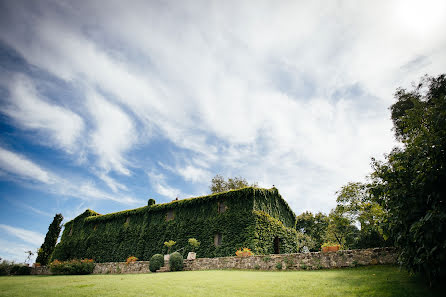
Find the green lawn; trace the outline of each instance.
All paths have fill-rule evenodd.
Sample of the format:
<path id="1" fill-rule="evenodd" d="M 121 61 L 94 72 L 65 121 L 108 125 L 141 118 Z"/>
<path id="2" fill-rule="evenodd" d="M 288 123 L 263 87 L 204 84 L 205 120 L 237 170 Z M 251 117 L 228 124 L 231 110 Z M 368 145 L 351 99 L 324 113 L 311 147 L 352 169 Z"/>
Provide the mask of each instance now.
<path id="1" fill-rule="evenodd" d="M 211 271 L 176 272 L 152 274 L 100 275 L 70 276 L 16 276 L 0 277 L 0 296 L 204 296 L 208 297 L 231 296 L 376 296 L 384 297 L 389 296 L 440 296 L 440 290 L 434 291 L 427 288 L 420 281 L 395 267 L 391 266 L 370 266 L 365 267 L 331 270 L 309 271 L 289 271 L 279 272 L 223 270 Z"/>

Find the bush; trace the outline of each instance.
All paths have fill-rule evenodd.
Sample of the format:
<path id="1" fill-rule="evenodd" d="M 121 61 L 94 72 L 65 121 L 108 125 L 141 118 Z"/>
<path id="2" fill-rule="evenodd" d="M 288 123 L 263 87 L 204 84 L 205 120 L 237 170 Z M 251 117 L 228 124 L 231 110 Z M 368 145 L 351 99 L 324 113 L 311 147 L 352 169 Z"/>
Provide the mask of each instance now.
<path id="1" fill-rule="evenodd" d="M 164 264 L 164 259 L 163 255 L 159 254 L 156 254 L 151 257 L 149 265 L 149 270 L 152 272 L 156 272 L 156 270 L 159 270 Z"/>
<path id="2" fill-rule="evenodd" d="M 30 275 L 31 271 L 31 267 L 27 266 L 23 266 L 25 265 L 19 267 L 16 273 L 16 275 Z"/>
<path id="3" fill-rule="evenodd" d="M 12 264 L 14 265 L 11 265 L 9 272 L 10 275 L 14 275 L 17 274 L 18 270 L 20 269 L 21 265 L 16 264 Z"/>
<path id="4" fill-rule="evenodd" d="M 181 271 L 183 268 L 183 259 L 182 255 L 178 252 L 175 252 L 171 254 L 169 259 L 170 269 L 172 271 Z"/>
<path id="5" fill-rule="evenodd" d="M 95 265 L 93 259 L 85 259 L 81 260 L 73 259 L 75 260 L 63 261 L 54 260 L 50 265 L 51 272 L 55 274 L 71 274 L 75 275 L 90 274 L 93 272 Z"/>

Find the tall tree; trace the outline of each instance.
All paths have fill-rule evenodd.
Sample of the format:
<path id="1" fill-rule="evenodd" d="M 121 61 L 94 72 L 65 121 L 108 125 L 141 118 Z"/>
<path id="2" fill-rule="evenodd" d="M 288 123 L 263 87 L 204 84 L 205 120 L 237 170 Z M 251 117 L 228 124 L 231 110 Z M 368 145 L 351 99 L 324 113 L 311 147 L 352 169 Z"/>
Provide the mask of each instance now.
<path id="1" fill-rule="evenodd" d="M 431 284 L 437 280 L 446 277 L 446 136 L 446 75 L 441 75 L 437 77 L 424 77 L 412 90 L 398 89 L 395 95 L 396 103 L 391 106 L 391 114 L 396 137 L 403 145 L 393 149 L 386 157 L 385 161 L 371 161 L 374 171 L 372 175 L 373 181 L 371 191 L 375 198 L 389 214 L 388 218 L 390 230 L 400 251 L 399 261 L 411 271 L 425 273 Z"/>
<path id="2" fill-rule="evenodd" d="M 387 217 L 386 213 L 382 207 L 375 201 L 371 197 L 368 185 L 363 183 L 348 183 L 337 192 L 337 205 L 335 211 L 340 215 L 348 219 L 354 224 L 359 225 L 360 229 L 354 243 L 350 243 L 350 248 L 362 248 L 379 247 L 389 245 L 387 241 L 388 235 L 388 231 L 386 227 Z"/>
<path id="3" fill-rule="evenodd" d="M 61 224 L 63 220 L 62 214 L 56 214 L 52 222 L 49 226 L 49 228 L 45 238 L 44 242 L 41 247 L 38 251 L 38 255 L 36 259 L 36 263 L 40 263 L 42 265 L 47 265 L 50 257 L 53 252 L 57 242 L 61 229 Z"/>
<path id="4" fill-rule="evenodd" d="M 247 180 L 241 177 L 228 178 L 227 180 L 222 176 L 217 174 L 211 181 L 210 189 L 212 193 L 217 193 L 227 191 L 233 189 L 238 189 L 251 186 L 256 187 L 257 187 L 257 183 L 254 183 L 250 185 L 247 181 Z"/>

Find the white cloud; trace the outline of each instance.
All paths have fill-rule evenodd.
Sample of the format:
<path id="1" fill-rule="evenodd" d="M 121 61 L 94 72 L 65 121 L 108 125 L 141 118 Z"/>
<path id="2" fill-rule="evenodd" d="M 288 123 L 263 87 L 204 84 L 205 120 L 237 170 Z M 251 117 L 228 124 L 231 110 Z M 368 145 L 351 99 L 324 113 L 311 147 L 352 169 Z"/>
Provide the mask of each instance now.
<path id="1" fill-rule="evenodd" d="M 125 175 L 130 175 L 130 171 L 126 167 L 126 160 L 122 155 L 132 147 L 136 143 L 137 135 L 133 122 L 125 112 L 116 105 L 111 103 L 101 96 L 95 93 L 91 93 L 88 98 L 88 109 L 95 121 L 95 128 L 91 135 L 90 146 L 99 159 L 99 166 L 107 171 L 114 170 Z M 106 183 L 111 184 L 111 179 L 106 177 Z M 104 178 L 104 174 L 101 178 Z"/>
<path id="2" fill-rule="evenodd" d="M 249 3 L 225 1 L 215 5 L 207 2 L 182 4 L 166 2 L 162 6 L 151 2 L 110 2 L 105 11 L 100 3 L 92 1 L 79 6 L 66 2 L 43 8 L 37 13 L 13 5 L 0 30 L 0 37 L 24 56 L 28 62 L 64 80 L 86 86 L 87 107 L 95 125 L 90 134 L 90 149 L 98 157 L 99 177 L 114 191 L 125 190 L 120 182 L 109 177 L 109 170 L 129 176 L 132 163 L 127 160 L 133 147 L 151 137 L 167 138 L 185 152 L 184 157 L 195 161 L 162 161 L 186 180 L 200 185 L 216 170 L 227 175 L 239 175 L 268 186 L 275 184 L 296 209 L 320 209 L 326 211 L 334 205 L 333 193 L 344 183 L 362 178 L 369 171 L 369 158 L 387 152 L 394 143 L 388 111 L 395 87 L 404 86 L 424 73 L 435 75 L 441 72 L 446 62 L 446 35 L 439 34 L 446 24 L 444 1 L 427 1 L 422 4 L 408 1 L 376 1 L 372 3 L 338 2 L 292 2 L 279 5 L 275 2 L 258 1 L 254 7 Z M 180 190 L 167 184 L 164 177 L 153 173 L 149 175 L 153 188 L 162 195 L 172 198 L 180 194 Z M 103 196 L 89 186 L 84 189 L 92 197 Z M 95 14 L 94 23 L 82 16 Z"/>
<path id="3" fill-rule="evenodd" d="M 45 141 L 41 142 L 45 144 L 53 144 L 71 153 L 84 127 L 82 118 L 75 113 L 62 107 L 48 103 L 38 92 L 33 82 L 27 77 L 23 75 L 16 75 L 9 83 L 9 88 L 10 96 L 7 104 L 2 110 L 2 112 L 12 118 L 17 125 L 25 129 L 29 129 L 49 134 L 51 142 Z"/>
<path id="4" fill-rule="evenodd" d="M 21 155 L 11 151 L 4 149 L 0 147 L 0 169 L 7 172 L 25 179 L 30 180 L 41 182 L 46 184 L 50 184 L 54 183 L 54 179 L 49 172 L 43 169 L 36 164 L 29 160 L 25 157 Z"/>
<path id="5" fill-rule="evenodd" d="M 47 185 L 37 185 L 37 187 L 45 191 L 60 195 L 75 197 L 85 200 L 111 200 L 119 203 L 137 205 L 142 201 L 126 194 L 118 193 L 111 194 L 96 187 L 93 182 L 74 178 L 63 178 L 43 168 L 21 155 L 11 151 L 6 150 L 0 147 L 0 172 L 5 171 L 4 177 L 8 178 L 12 173 L 13 177 L 13 181 L 21 183 L 25 180 L 23 185 L 27 186 L 26 180 L 33 180 Z M 115 185 L 119 188 L 121 186 Z"/>
<path id="6" fill-rule="evenodd" d="M 165 176 L 163 174 L 154 172 L 155 171 L 152 171 L 147 173 L 148 177 L 149 177 L 149 181 L 152 186 L 153 190 L 157 192 L 159 194 L 168 198 L 173 199 L 183 196 L 180 190 L 177 189 L 168 185 L 165 180 Z"/>
<path id="7" fill-rule="evenodd" d="M 4 260 L 13 261 L 17 263 L 23 263 L 29 254 L 25 253 L 30 250 L 34 253 L 29 262 L 30 263 L 34 262 L 37 255 L 37 249 L 41 246 L 37 245 L 28 243 L 22 244 L 24 243 L 19 243 L 8 240 L 0 239 L 0 257 Z"/>
<path id="8" fill-rule="evenodd" d="M 20 239 L 26 242 L 37 246 L 42 244 L 44 240 L 44 235 L 37 232 L 32 231 L 20 228 L 7 225 L 3 224 L 0 224 L 0 229 L 1 229 L 10 235 Z"/>

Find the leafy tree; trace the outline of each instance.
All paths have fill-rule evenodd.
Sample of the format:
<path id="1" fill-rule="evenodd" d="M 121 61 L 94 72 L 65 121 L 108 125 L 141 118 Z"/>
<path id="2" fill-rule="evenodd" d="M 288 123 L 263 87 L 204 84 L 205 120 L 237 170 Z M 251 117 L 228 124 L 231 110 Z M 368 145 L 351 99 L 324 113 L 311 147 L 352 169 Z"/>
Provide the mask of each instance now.
<path id="1" fill-rule="evenodd" d="M 328 219 L 327 215 L 323 214 L 324 213 L 319 212 L 314 215 L 310 212 L 307 211 L 296 217 L 296 229 L 304 234 L 309 236 L 313 239 L 314 243 L 308 248 L 312 251 L 318 251 L 323 243 L 326 233 L 328 225 Z"/>
<path id="2" fill-rule="evenodd" d="M 225 178 L 222 176 L 217 174 L 213 179 L 212 177 L 210 189 L 212 193 L 217 193 L 227 191 L 233 189 L 238 189 L 251 186 L 256 187 L 258 186 L 257 183 L 249 184 L 246 179 L 242 178 L 243 177 L 228 178 L 226 182 Z"/>
<path id="3" fill-rule="evenodd" d="M 384 210 L 377 202 L 372 200 L 367 184 L 359 183 L 348 183 L 337 192 L 337 201 L 336 212 L 350 220 L 351 223 L 355 224 L 359 224 L 360 228 L 359 234 L 354 243 L 350 241 L 349 246 L 351 248 L 362 248 L 379 247 L 389 245 L 386 241 L 388 237 L 386 230 L 386 214 Z"/>
<path id="4" fill-rule="evenodd" d="M 52 222 L 49 227 L 47 234 L 46 234 L 44 242 L 41 247 L 38 251 L 38 255 L 36 261 L 42 265 L 47 265 L 50 257 L 54 250 L 61 230 L 61 224 L 63 220 L 62 214 L 56 214 Z"/>
<path id="5" fill-rule="evenodd" d="M 357 227 L 353 224 L 354 222 L 350 219 L 335 209 L 330 212 L 328 219 L 328 224 L 326 232 L 324 239 L 327 242 L 335 242 L 342 246 L 345 249 L 352 248 L 356 248 L 355 244 L 358 236 L 359 236 L 359 231 Z"/>
<path id="6" fill-rule="evenodd" d="M 391 106 L 391 114 L 396 138 L 402 143 L 401 147 L 396 147 L 385 157 L 385 161 L 372 160 L 373 169 L 371 191 L 374 197 L 389 214 L 388 219 L 388 226 L 400 251 L 399 261 L 412 272 L 420 272 L 427 276 L 430 284 L 446 276 L 446 134 L 446 75 L 441 75 L 437 77 L 424 77 L 412 90 L 398 89 L 395 95 L 396 103 Z"/>

